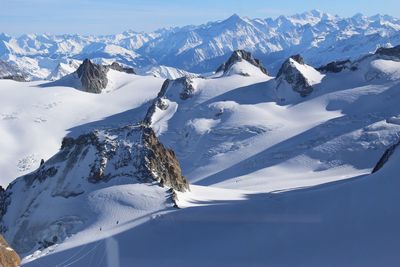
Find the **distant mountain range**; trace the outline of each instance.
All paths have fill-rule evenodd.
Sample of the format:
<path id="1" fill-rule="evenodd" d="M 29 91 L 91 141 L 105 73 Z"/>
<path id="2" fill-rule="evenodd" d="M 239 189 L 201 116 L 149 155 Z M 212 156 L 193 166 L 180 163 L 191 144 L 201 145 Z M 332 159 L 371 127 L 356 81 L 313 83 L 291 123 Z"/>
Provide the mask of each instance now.
<path id="1" fill-rule="evenodd" d="M 162 29 L 149 33 L 129 31 L 118 34 L 101 36 L 30 34 L 14 37 L 0 33 L 0 59 L 11 63 L 18 68 L 23 69 L 31 79 L 50 79 L 58 74 L 53 72 L 62 64 L 68 64 L 73 60 L 82 60 L 86 58 L 109 64 L 112 60 L 140 69 L 148 70 L 155 66 L 166 66 L 197 73 L 214 71 L 218 65 L 229 57 L 234 50 L 245 49 L 261 60 L 268 70 L 275 74 L 285 59 L 294 54 L 302 54 L 306 61 L 316 67 L 337 59 L 355 59 L 358 55 L 373 52 L 379 47 L 391 47 L 400 43 L 400 19 L 385 15 L 366 16 L 359 14 L 347 19 L 315 10 L 300 14 L 263 19 L 252 19 L 233 15 L 226 20 L 206 23 L 198 26 L 188 26 Z"/>

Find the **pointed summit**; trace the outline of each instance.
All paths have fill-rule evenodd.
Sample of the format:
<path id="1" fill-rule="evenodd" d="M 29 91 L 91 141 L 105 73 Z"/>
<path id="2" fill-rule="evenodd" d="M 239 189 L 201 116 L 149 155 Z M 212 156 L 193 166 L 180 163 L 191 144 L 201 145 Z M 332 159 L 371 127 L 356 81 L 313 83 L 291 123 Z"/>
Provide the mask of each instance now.
<path id="1" fill-rule="evenodd" d="M 108 83 L 107 75 L 108 69 L 100 65 L 92 63 L 89 59 L 85 59 L 76 72 L 81 82 L 83 89 L 88 92 L 95 93 L 101 93 L 102 90 L 105 89 Z"/>
<path id="2" fill-rule="evenodd" d="M 319 83 L 324 76 L 312 67 L 305 64 L 304 60 L 301 56 L 297 54 L 292 56 L 284 62 L 278 73 L 277 78 L 276 77 L 278 83 L 277 88 L 278 95 L 281 93 L 286 96 L 280 98 L 284 99 L 288 98 L 287 88 L 290 88 L 294 91 L 298 93 L 301 97 L 305 97 L 311 94 L 314 90 L 313 85 Z"/>
<path id="3" fill-rule="evenodd" d="M 224 77 L 225 76 L 231 74 L 231 70 L 232 70 L 234 65 L 238 63 L 243 61 L 247 62 L 256 67 L 263 73 L 268 76 L 268 72 L 264 67 L 259 60 L 254 58 L 251 53 L 244 50 L 237 50 L 232 53 L 232 54 L 228 61 L 221 65 L 216 71 L 216 73 L 223 72 Z M 249 76 L 244 73 L 235 73 L 247 76 Z"/>
<path id="4" fill-rule="evenodd" d="M 235 21 L 243 19 L 236 13 L 234 13 L 234 14 L 230 16 L 230 17 L 225 20 L 227 21 Z"/>
<path id="5" fill-rule="evenodd" d="M 224 20 L 220 23 L 231 25 L 231 24 L 234 25 L 238 23 L 247 23 L 247 19 L 244 18 L 235 13 L 236 14 L 234 14 L 225 20 Z"/>

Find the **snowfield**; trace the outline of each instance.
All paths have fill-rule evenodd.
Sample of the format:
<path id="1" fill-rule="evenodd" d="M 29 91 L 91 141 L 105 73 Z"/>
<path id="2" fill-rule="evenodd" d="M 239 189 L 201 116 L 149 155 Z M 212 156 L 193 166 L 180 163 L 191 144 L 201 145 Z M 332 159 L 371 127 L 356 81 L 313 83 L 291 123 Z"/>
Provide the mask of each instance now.
<path id="1" fill-rule="evenodd" d="M 287 80 L 283 102 L 278 80 L 262 72 L 260 68 L 245 60 L 238 61 L 225 71 L 211 74 L 183 76 L 164 68 L 149 70 L 178 79 L 164 81 L 158 77 L 133 75 L 111 70 L 108 74 L 109 84 L 102 94 L 89 94 L 70 86 L 80 81 L 72 74 L 52 83 L 37 82 L 21 83 L 0 80 L 0 151 L 0 177 L 4 186 L 17 177 L 38 168 L 40 159 L 47 159 L 57 152 L 65 134 L 75 137 L 94 129 L 101 140 L 116 140 L 119 134 L 124 137 L 123 146 L 139 154 L 142 141 L 129 131 L 114 135 L 103 132 L 101 128 L 148 123 L 163 144 L 174 151 L 183 173 L 191 184 L 189 192 L 174 192 L 168 188 L 128 176 L 131 165 L 123 165 L 116 178 L 97 184 L 87 182 L 81 173 L 92 173 L 89 162 L 98 156 L 91 150 L 79 150 L 79 162 L 72 166 L 54 157 L 48 164 L 58 164 L 67 170 L 57 174 L 57 180 L 46 179 L 29 188 L 30 175 L 11 186 L 12 193 L 27 196 L 11 203 L 3 221 L 5 226 L 19 225 L 4 233 L 20 243 L 31 242 L 24 253 L 23 266 L 265 266 L 393 266 L 400 260 L 397 249 L 400 244 L 400 214 L 396 204 L 400 201 L 397 163 L 400 155 L 397 148 L 378 172 L 370 173 L 387 148 L 399 141 L 400 83 L 398 58 L 375 54 L 362 57 L 339 72 L 321 73 L 311 66 L 290 60 L 291 67 L 295 69 L 297 81 L 309 81 L 311 93 L 302 97 Z M 35 245 L 35 230 L 24 236 L 23 227 L 44 231 L 48 219 L 53 222 L 45 237 L 55 243 L 37 251 L 29 251 Z M 307 17 L 298 17 L 291 22 L 298 24 L 313 20 Z M 68 196 L 56 194 L 62 189 L 67 189 Z M 120 162 L 105 162 L 115 169 Z M 65 221 L 71 227 L 62 232 Z"/>
<path id="2" fill-rule="evenodd" d="M 108 73 L 110 82 L 106 93 L 98 95 L 83 92 L 70 87 L 60 86 L 42 87 L 46 82 L 36 82 L 22 83 L 0 79 L 0 137 L 0 149 L 5 152 L 0 154 L 0 185 L 5 186 L 17 177 L 35 170 L 42 159 L 46 160 L 59 150 L 62 138 L 74 127 L 92 122 L 98 121 L 110 116 L 119 114 L 113 121 L 117 124 L 137 119 L 142 118 L 146 112 L 145 103 L 155 98 L 161 87 L 163 80 L 158 78 L 125 74 L 112 70 Z M 142 107 L 134 112 L 128 111 Z"/>

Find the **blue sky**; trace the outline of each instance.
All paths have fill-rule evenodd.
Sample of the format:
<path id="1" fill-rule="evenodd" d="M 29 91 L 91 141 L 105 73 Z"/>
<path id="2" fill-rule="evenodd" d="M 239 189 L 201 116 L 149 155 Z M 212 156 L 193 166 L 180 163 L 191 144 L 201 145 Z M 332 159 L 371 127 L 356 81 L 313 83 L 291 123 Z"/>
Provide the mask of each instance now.
<path id="1" fill-rule="evenodd" d="M 281 15 L 288 15 L 314 9 L 319 9 L 326 12 L 343 16 L 350 16 L 360 12 L 367 15 L 373 15 L 379 13 L 400 17 L 400 0 L 309 0 L 305 1 L 293 0 L 203 0 L 199 1 L 183 0 L 61 0 L 0 0 L 0 32 L 16 35 L 24 33 L 65 33 L 98 34 L 117 33 L 129 29 L 140 31 L 149 31 L 163 27 L 174 26 L 180 26 L 190 24 L 200 24 L 210 21 L 227 18 L 234 13 L 244 16 L 265 18 Z"/>

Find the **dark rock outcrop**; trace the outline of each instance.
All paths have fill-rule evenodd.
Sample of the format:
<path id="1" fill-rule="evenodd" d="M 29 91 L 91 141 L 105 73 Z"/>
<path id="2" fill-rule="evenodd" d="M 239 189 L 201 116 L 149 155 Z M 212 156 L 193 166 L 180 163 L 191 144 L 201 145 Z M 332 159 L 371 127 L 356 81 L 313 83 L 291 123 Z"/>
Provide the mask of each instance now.
<path id="1" fill-rule="evenodd" d="M 380 170 L 387 162 L 395 151 L 400 145 L 400 140 L 399 142 L 393 145 L 386 150 L 383 155 L 379 160 L 377 164 L 375 166 L 372 171 L 372 173 L 374 173 Z"/>
<path id="2" fill-rule="evenodd" d="M 351 69 L 352 71 L 351 62 L 350 60 L 345 60 L 343 61 L 337 61 L 331 62 L 324 66 L 317 68 L 317 70 L 323 73 L 329 73 L 327 72 L 334 73 L 338 73 L 346 69 Z"/>
<path id="3" fill-rule="evenodd" d="M 166 108 L 165 105 L 161 104 L 162 103 L 162 99 L 166 92 L 172 81 L 168 79 L 164 81 L 164 82 L 159 93 L 158 93 L 157 97 L 147 111 L 147 112 L 143 121 L 143 123 L 149 127 L 151 127 L 150 126 L 152 122 L 152 117 L 155 112 L 157 107 L 163 110 Z"/>
<path id="4" fill-rule="evenodd" d="M 218 74 L 218 72 L 222 72 L 224 73 L 228 72 L 231 67 L 236 63 L 241 61 L 244 60 L 255 66 L 261 70 L 264 74 L 268 75 L 268 72 L 258 59 L 254 58 L 251 53 L 244 50 L 237 50 L 232 53 L 232 54 L 228 60 L 228 61 L 221 65 L 216 71 Z"/>
<path id="5" fill-rule="evenodd" d="M 76 72 L 81 82 L 83 88 L 86 92 L 95 93 L 101 93 L 103 89 L 105 89 L 108 83 L 107 74 L 108 68 L 103 66 L 92 63 L 89 59 L 85 59 Z"/>
<path id="6" fill-rule="evenodd" d="M 27 185 L 31 186 L 34 182 L 41 183 L 49 179 L 63 180 L 68 180 L 68 176 L 85 157 L 89 150 L 96 156 L 90 160 L 86 174 L 82 171 L 81 175 L 91 183 L 106 182 L 116 177 L 134 177 L 144 182 L 149 182 L 156 181 L 163 185 L 179 191 L 185 191 L 189 189 L 188 183 L 181 173 L 180 167 L 173 151 L 166 149 L 158 140 L 153 131 L 150 127 L 141 125 L 135 126 L 125 126 L 120 128 L 103 130 L 99 131 L 95 130 L 89 133 L 81 135 L 76 138 L 64 137 L 60 152 L 45 163 L 36 171 L 23 177 Z M 52 194 L 58 196 L 63 195 L 80 194 L 81 192 L 75 192 L 64 193 L 66 192 Z M 112 136 L 112 139 L 107 136 Z"/>
<path id="7" fill-rule="evenodd" d="M 174 81 L 179 85 L 181 85 L 183 89 L 181 93 L 180 94 L 180 98 L 183 100 L 185 100 L 192 97 L 195 91 L 195 89 L 193 85 L 193 81 L 192 78 L 188 77 L 183 77 L 176 80 Z"/>
<path id="8" fill-rule="evenodd" d="M 194 96 L 195 90 L 193 83 L 193 78 L 185 76 L 174 80 L 168 80 L 170 79 L 165 80 L 159 93 L 158 93 L 157 97 L 149 108 L 143 121 L 145 125 L 151 126 L 152 121 L 152 117 L 158 107 L 160 110 L 165 110 L 169 107 L 165 101 L 165 97 L 168 91 L 172 90 L 173 97 L 179 96 L 179 99 L 186 100 Z"/>
<path id="9" fill-rule="evenodd" d="M 25 82 L 28 80 L 24 77 L 26 76 L 18 75 L 9 75 L 1 77 L 0 78 L 1 79 L 12 80 L 20 82 Z"/>
<path id="10" fill-rule="evenodd" d="M 9 192 L 7 192 L 4 188 L 0 186 L 0 220 L 7 211 L 7 207 L 8 207 L 10 201 L 9 196 Z M 2 233 L 6 231 L 7 229 L 1 223 L 0 228 L 0 233 Z"/>
<path id="11" fill-rule="evenodd" d="M 18 254 L 12 249 L 4 238 L 0 234 L 0 266 L 5 267 L 15 267 L 20 266 L 21 260 Z"/>
<path id="12" fill-rule="evenodd" d="M 298 70 L 293 62 L 294 61 L 299 64 L 304 65 L 304 59 L 299 55 L 294 55 L 285 61 L 279 71 L 277 76 L 278 88 L 284 79 L 292 87 L 294 91 L 298 93 L 303 97 L 307 96 L 313 92 L 313 88 L 307 78 Z"/>
<path id="13" fill-rule="evenodd" d="M 120 64 L 116 62 L 113 62 L 110 66 L 109 64 L 109 68 L 117 71 L 124 72 L 130 74 L 136 74 L 136 73 L 133 68 L 127 67 L 125 67 Z"/>
<path id="14" fill-rule="evenodd" d="M 385 56 L 393 58 L 400 60 L 400 45 L 399 45 L 392 48 L 384 48 L 382 47 L 378 49 L 375 53 L 376 55 Z"/>

